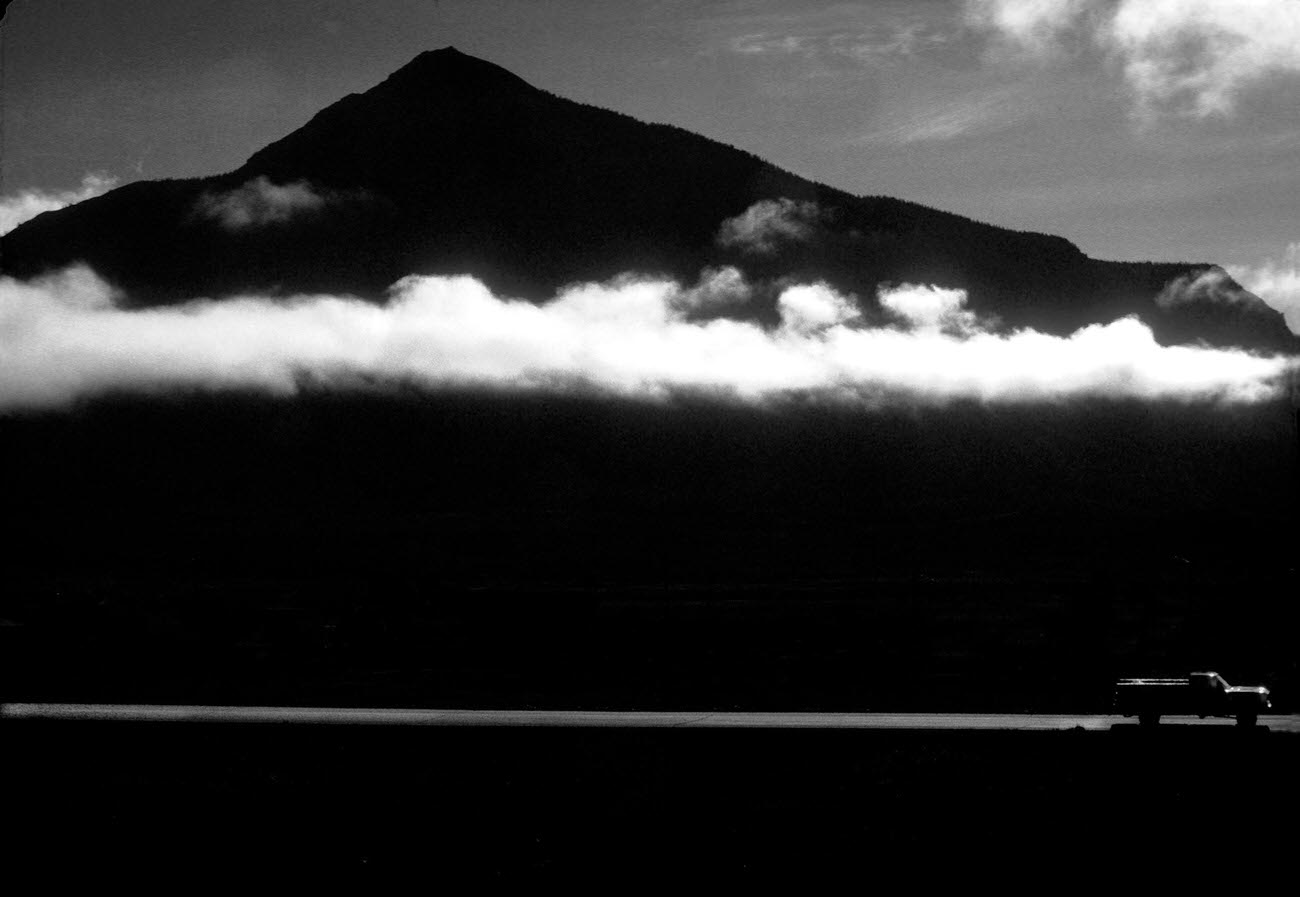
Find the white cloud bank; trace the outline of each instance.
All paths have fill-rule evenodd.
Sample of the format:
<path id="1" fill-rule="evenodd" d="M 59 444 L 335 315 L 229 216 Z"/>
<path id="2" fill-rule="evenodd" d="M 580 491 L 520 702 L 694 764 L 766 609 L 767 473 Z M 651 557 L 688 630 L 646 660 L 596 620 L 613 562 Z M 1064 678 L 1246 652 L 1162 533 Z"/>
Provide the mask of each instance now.
<path id="1" fill-rule="evenodd" d="M 295 217 L 320 211 L 332 197 L 320 192 L 303 180 L 277 186 L 264 176 L 259 176 L 231 190 L 219 193 L 204 193 L 196 202 L 194 211 L 197 216 L 212 220 L 228 231 L 238 231 L 285 223 Z"/>
<path id="2" fill-rule="evenodd" d="M 1094 44 L 1115 59 L 1133 95 L 1136 113 L 1147 120 L 1165 112 L 1199 118 L 1231 114 L 1241 92 L 1277 75 L 1300 76 L 1300 2 L 1296 0 L 965 0 L 966 22 L 993 34 L 1001 45 L 1016 48 L 1026 55 L 1046 58 L 1058 51 L 1065 37 L 1076 31 L 1089 33 Z"/>
<path id="3" fill-rule="evenodd" d="M 0 235 L 7 234 L 19 225 L 41 213 L 58 209 L 103 194 L 117 185 L 117 178 L 93 173 L 84 176 L 78 189 L 59 192 L 52 192 L 37 190 L 24 190 L 13 195 L 0 198 Z"/>
<path id="4" fill-rule="evenodd" d="M 471 277 L 408 276 L 393 287 L 389 302 L 380 306 L 345 297 L 306 296 L 287 301 L 253 297 L 132 311 L 117 308 L 112 290 L 87 269 L 77 268 L 32 283 L 0 278 L 0 409 L 56 408 L 102 392 L 246 388 L 291 395 L 304 381 L 344 388 L 364 380 L 402 380 L 430 388 L 483 387 L 507 390 L 588 391 L 650 399 L 701 390 L 753 404 L 798 394 L 870 406 L 892 403 L 940 403 L 961 398 L 998 402 L 1053 401 L 1085 396 L 1250 402 L 1278 395 L 1290 360 L 1235 351 L 1157 345 L 1149 329 L 1133 318 L 1087 327 L 1065 338 L 1027 331 L 1004 336 L 985 331 L 964 305 L 964 293 L 912 285 L 881 292 L 882 305 L 898 320 L 895 326 L 866 327 L 851 300 L 818 283 L 787 287 L 778 298 L 781 324 L 773 329 L 727 319 L 687 320 L 699 292 L 671 282 L 631 278 L 572 287 L 544 306 L 502 299 Z"/>

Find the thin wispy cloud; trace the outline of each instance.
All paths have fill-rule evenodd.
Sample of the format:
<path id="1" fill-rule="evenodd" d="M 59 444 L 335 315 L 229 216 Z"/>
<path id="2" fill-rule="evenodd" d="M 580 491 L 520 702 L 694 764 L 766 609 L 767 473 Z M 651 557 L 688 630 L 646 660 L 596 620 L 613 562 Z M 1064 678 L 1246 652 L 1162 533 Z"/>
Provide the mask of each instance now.
<path id="1" fill-rule="evenodd" d="M 1027 92 L 1019 86 L 1006 86 L 949 99 L 926 102 L 913 102 L 884 114 L 876 122 L 872 130 L 850 142 L 857 144 L 882 144 L 905 145 L 914 143 L 948 141 L 972 135 L 987 133 L 1013 125 L 1032 115 L 1034 107 Z"/>
<path id="2" fill-rule="evenodd" d="M 773 54 L 780 55 L 800 55 L 812 52 L 815 48 L 813 38 L 790 35 L 775 35 L 768 33 L 761 32 L 741 35 L 733 38 L 728 42 L 728 47 L 731 52 L 749 56 L 756 56 Z"/>
<path id="3" fill-rule="evenodd" d="M 882 327 L 865 324 L 855 300 L 817 282 L 787 286 L 776 301 L 781 323 L 773 327 L 723 318 L 692 320 L 693 287 L 628 275 L 610 282 L 577 285 L 542 306 L 500 297 L 472 277 L 411 276 L 396 283 L 383 306 L 343 296 L 303 296 L 288 301 L 256 296 L 126 311 L 108 285 L 82 267 L 29 283 L 0 278 L 0 409 L 58 408 L 101 393 L 249 389 L 290 396 L 305 384 L 338 390 L 390 380 L 435 389 L 483 388 L 515 392 L 582 392 L 657 401 L 682 393 L 708 393 L 724 400 L 760 404 L 802 395 L 869 408 L 899 404 L 940 404 L 962 398 L 1003 404 L 1092 397 L 1252 402 L 1280 395 L 1289 360 L 1232 350 L 1160 345 L 1136 318 L 1090 326 L 1064 337 L 1028 331 L 997 334 L 966 309 L 964 292 L 909 284 L 880 292 L 879 303 L 895 322 Z"/>
<path id="4" fill-rule="evenodd" d="M 63 191 L 46 191 L 34 189 L 24 190 L 10 196 L 0 197 L 0 235 L 8 233 L 21 224 L 44 212 L 53 211 L 102 194 L 116 186 L 117 178 L 97 173 L 91 173 L 84 176 L 79 188 Z"/>
<path id="5" fill-rule="evenodd" d="M 953 39 L 953 34 L 925 22 L 911 22 L 874 32 L 868 32 L 855 35 L 834 35 L 828 39 L 829 48 L 834 52 L 864 61 L 913 57 L 942 47 Z"/>
<path id="6" fill-rule="evenodd" d="M 756 57 L 772 56 L 783 57 L 797 56 L 812 59 L 834 59 L 874 65 L 910 59 L 942 47 L 953 39 L 953 32 L 928 21 L 914 20 L 891 20 L 866 27 L 844 27 L 843 23 L 787 23 L 783 28 L 748 32 L 728 38 L 723 42 L 727 51 L 743 56 Z"/>

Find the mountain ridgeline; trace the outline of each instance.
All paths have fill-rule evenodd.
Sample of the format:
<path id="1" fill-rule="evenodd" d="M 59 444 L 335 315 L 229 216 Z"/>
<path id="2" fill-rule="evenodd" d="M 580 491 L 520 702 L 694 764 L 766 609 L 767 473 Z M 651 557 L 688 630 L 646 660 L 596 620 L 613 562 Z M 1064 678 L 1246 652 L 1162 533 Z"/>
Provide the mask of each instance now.
<path id="1" fill-rule="evenodd" d="M 868 310 L 881 283 L 921 283 L 968 290 L 970 308 L 1010 328 L 1027 327 L 1058 334 L 1136 313 L 1164 344 L 1195 343 L 1294 353 L 1300 344 L 1277 313 L 1224 277 L 1220 285 L 1238 300 L 1157 301 L 1169 283 L 1215 269 L 1208 264 L 1120 263 L 1091 260 L 1064 238 L 1007 230 L 891 197 L 856 197 L 790 174 L 748 153 L 668 125 L 656 125 L 554 96 L 489 63 L 447 48 L 422 54 L 370 91 L 345 97 L 284 138 L 258 151 L 237 171 L 200 179 L 138 182 L 26 222 L 0 241 L 3 272 L 23 279 L 81 261 L 124 290 L 129 304 L 153 306 L 235 294 L 341 293 L 381 301 L 391 283 L 409 274 L 472 274 L 499 293 L 543 302 L 566 284 L 636 272 L 693 282 L 708 266 L 735 265 L 756 283 L 770 285 L 734 316 L 774 320 L 776 279 L 821 280 L 856 296 Z M 721 223 L 767 199 L 816 211 L 806 234 L 759 251 L 718 240 Z M 296 213 L 236 227 L 202 210 L 252 184 L 280 188 L 305 185 Z"/>

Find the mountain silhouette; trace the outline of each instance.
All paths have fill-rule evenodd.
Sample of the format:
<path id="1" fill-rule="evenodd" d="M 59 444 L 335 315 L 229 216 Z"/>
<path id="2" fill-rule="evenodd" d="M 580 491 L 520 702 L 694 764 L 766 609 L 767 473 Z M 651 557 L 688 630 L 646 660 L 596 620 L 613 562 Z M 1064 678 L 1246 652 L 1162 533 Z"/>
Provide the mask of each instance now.
<path id="1" fill-rule="evenodd" d="M 1279 315 L 1209 264 L 1107 262 L 1090 259 L 1063 237 L 1012 231 L 894 198 L 860 197 L 795 176 L 748 153 L 669 125 L 643 123 L 625 115 L 556 97 L 493 64 L 447 48 L 423 53 L 377 86 L 334 103 L 296 131 L 258 151 L 236 171 L 208 178 L 136 182 L 68 208 L 42 214 L 1 239 L 3 272 L 22 279 L 81 261 L 124 290 L 128 304 L 150 306 L 237 294 L 345 293 L 381 301 L 389 285 L 409 274 L 473 274 L 499 293 L 543 302 L 566 284 L 637 272 L 694 281 L 707 266 L 736 265 L 753 281 L 770 286 L 734 316 L 775 320 L 776 280 L 823 280 L 871 308 L 880 283 L 923 283 L 968 290 L 970 307 L 1009 328 L 1030 327 L 1055 334 L 1138 314 L 1164 344 L 1198 342 L 1271 351 L 1296 351 L 1300 344 Z M 757 251 L 718 240 L 722 223 L 763 201 L 788 204 L 809 216 L 803 236 Z M 1195 302 L 1158 301 L 1169 284 L 1208 272 L 1217 277 L 1217 290 Z M 253 204 L 243 219 L 223 220 L 232 198 Z"/>

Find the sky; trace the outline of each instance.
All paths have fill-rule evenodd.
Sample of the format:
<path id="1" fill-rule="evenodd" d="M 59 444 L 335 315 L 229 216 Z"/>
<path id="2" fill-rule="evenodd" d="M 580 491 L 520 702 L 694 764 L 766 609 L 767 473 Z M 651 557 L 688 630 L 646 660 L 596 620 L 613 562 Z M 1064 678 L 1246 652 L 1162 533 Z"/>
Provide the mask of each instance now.
<path id="1" fill-rule="evenodd" d="M 77 190 L 88 173 L 118 181 L 225 172 L 347 93 L 365 90 L 424 50 L 448 45 L 503 65 L 540 88 L 652 121 L 669 122 L 753 152 L 791 171 L 857 194 L 890 194 L 1005 226 L 1061 234 L 1095 257 L 1255 265 L 1282 260 L 1289 244 L 1300 240 L 1300 0 L 923 0 L 919 2 L 693 2 L 689 0 L 439 0 L 276 0 L 16 0 L 3 22 L 4 126 L 2 193 Z"/>
<path id="2" fill-rule="evenodd" d="M 835 3 L 798 0 L 364 0 L 14 0 L 0 29 L 3 53 L 3 134 L 0 195 L 19 201 L 20 216 L 135 180 L 224 173 L 347 93 L 365 91 L 422 51 L 448 45 L 499 64 L 548 91 L 651 121 L 671 123 L 754 153 L 796 173 L 856 194 L 897 196 L 1003 226 L 1063 235 L 1096 258 L 1217 263 L 1298 303 L 1296 251 L 1300 243 L 1300 0 L 936 0 Z"/>

